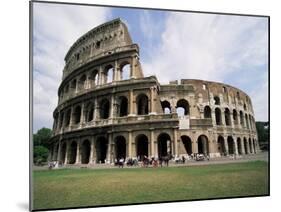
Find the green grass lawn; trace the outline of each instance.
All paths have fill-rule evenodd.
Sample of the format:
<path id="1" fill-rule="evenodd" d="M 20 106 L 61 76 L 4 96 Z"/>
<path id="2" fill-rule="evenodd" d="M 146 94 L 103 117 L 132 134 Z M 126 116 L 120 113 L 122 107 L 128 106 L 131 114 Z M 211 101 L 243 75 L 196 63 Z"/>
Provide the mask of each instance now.
<path id="1" fill-rule="evenodd" d="M 68 169 L 37 171 L 33 171 L 34 189 L 34 209 L 55 208 L 121 204 L 165 201 L 180 200 L 192 200 L 197 199 L 226 197 L 260 195 L 268 195 L 268 162 L 256 161 L 254 162 L 203 166 L 181 167 L 155 168 L 109 169 Z"/>

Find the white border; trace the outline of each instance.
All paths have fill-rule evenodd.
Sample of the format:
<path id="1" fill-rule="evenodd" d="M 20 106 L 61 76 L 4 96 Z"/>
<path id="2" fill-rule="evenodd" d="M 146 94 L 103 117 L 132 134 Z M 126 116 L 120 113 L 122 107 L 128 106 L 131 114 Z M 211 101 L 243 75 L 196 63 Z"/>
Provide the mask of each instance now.
<path id="1" fill-rule="evenodd" d="M 0 190 L 1 198 L 0 211 L 27 211 L 29 191 L 28 186 L 28 158 L 29 152 L 28 147 L 29 123 L 29 96 L 28 49 L 29 20 L 28 1 L 20 0 L 15 5 L 15 1 L 3 1 L 1 7 L 1 54 L 1 81 L 0 85 L 1 93 L 1 159 L 1 171 Z M 116 208 L 108 207 L 104 208 L 80 209 L 75 211 L 101 211 L 121 210 L 124 212 L 154 210 L 155 211 L 187 211 L 189 210 L 198 212 L 203 211 L 226 211 L 230 212 L 235 211 L 266 211 L 271 209 L 280 208 L 279 200 L 280 186 L 280 174 L 278 170 L 280 166 L 278 154 L 278 150 L 281 142 L 278 138 L 278 133 L 280 126 L 279 121 L 280 115 L 278 105 L 280 96 L 279 89 L 280 70 L 279 63 L 281 55 L 279 49 L 281 36 L 280 9 L 277 5 L 278 1 L 268 0 L 257 0 L 253 1 L 247 0 L 191 0 L 187 1 L 179 0 L 160 0 L 162 1 L 140 0 L 131 1 L 123 0 L 79 0 L 80 3 L 100 4 L 157 8 L 162 8 L 218 12 L 241 13 L 263 15 L 271 15 L 271 86 L 271 130 L 271 173 L 271 196 L 267 197 L 234 199 L 190 202 L 148 205 L 130 206 L 124 206 Z M 77 2 L 78 0 L 74 1 L 68 0 L 68 2 Z"/>

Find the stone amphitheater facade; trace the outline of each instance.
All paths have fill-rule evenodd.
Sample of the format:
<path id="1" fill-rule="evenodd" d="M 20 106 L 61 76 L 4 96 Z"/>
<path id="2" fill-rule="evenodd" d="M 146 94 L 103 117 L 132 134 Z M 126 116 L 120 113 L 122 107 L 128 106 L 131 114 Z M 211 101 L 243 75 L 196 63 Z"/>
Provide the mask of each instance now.
<path id="1" fill-rule="evenodd" d="M 160 157 L 170 153 L 176 157 L 186 156 L 195 153 L 201 153 L 207 155 L 211 158 L 232 155 L 241 155 L 258 153 L 259 148 L 252 104 L 249 96 L 238 88 L 222 83 L 191 79 L 184 79 L 177 81 L 172 81 L 168 84 L 160 84 L 155 76 L 144 77 L 139 58 L 139 46 L 133 43 L 126 26 L 119 18 L 96 27 L 82 36 L 74 43 L 66 54 L 62 80 L 58 90 L 59 99 L 58 104 L 53 113 L 54 120 L 51 144 L 50 159 L 59 161 L 64 164 L 87 164 L 110 163 L 122 157 L 127 158 Z"/>

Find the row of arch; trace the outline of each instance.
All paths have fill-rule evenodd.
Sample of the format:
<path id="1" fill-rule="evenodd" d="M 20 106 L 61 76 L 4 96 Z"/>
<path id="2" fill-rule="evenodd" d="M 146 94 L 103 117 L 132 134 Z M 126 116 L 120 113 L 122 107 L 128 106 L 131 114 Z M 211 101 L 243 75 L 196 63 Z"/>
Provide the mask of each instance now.
<path id="1" fill-rule="evenodd" d="M 95 88 L 96 86 L 105 84 L 110 83 L 114 81 L 118 81 L 123 80 L 130 79 L 131 75 L 131 66 L 130 62 L 126 61 L 124 61 L 119 65 L 109 64 L 105 66 L 102 68 L 95 68 L 91 71 L 89 71 L 80 75 L 73 79 L 62 88 L 60 92 L 60 99 L 62 99 L 67 96 L 70 95 L 89 89 Z"/>
<path id="2" fill-rule="evenodd" d="M 89 139 L 85 139 L 80 143 L 76 141 L 69 142 L 63 142 L 60 151 L 60 156 L 58 156 L 59 146 L 57 143 L 53 148 L 52 157 L 53 160 L 59 160 L 65 164 L 73 164 L 78 163 L 87 164 L 94 161 L 94 163 L 103 163 L 128 157 L 128 142 L 124 136 L 118 135 L 113 140 L 113 144 L 110 144 L 109 139 L 105 136 L 100 136 L 92 143 Z M 170 153 L 173 154 L 173 141 L 168 133 L 161 133 L 157 138 L 157 149 L 156 154 L 149 152 L 149 148 L 150 142 L 148 138 L 145 134 L 140 134 L 135 137 L 135 157 L 141 160 L 146 156 L 152 156 L 160 157 L 165 156 Z M 220 135 L 217 139 L 217 148 L 216 152 L 218 152 L 222 155 L 237 155 L 257 153 L 257 141 L 254 139 L 244 137 L 244 138 L 237 137 L 236 141 L 232 136 L 224 137 Z M 196 153 L 208 155 L 210 154 L 210 141 L 206 135 L 202 134 L 197 139 L 196 143 L 194 144 L 189 136 L 183 134 L 180 138 L 180 141 L 184 148 L 183 154 L 189 154 Z"/>
<path id="3" fill-rule="evenodd" d="M 94 120 L 101 119 L 107 119 L 111 117 L 111 115 L 114 117 L 123 117 L 128 115 L 130 111 L 129 110 L 129 102 L 127 96 L 117 96 L 113 101 L 108 98 L 104 98 L 98 101 L 94 102 L 95 101 L 90 101 L 84 104 L 79 104 L 75 106 L 71 106 L 55 114 L 54 129 L 61 129 L 62 127 L 66 127 L 79 124 L 86 122 L 90 122 Z M 136 98 L 136 111 L 137 115 L 145 115 L 149 113 L 149 99 L 147 95 L 141 92 Z"/>

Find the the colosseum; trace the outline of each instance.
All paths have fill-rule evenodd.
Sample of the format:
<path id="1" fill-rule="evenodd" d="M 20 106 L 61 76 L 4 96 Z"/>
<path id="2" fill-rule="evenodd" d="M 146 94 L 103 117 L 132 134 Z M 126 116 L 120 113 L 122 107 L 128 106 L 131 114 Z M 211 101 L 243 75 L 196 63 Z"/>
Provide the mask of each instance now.
<path id="1" fill-rule="evenodd" d="M 252 104 L 248 95 L 239 89 L 226 84 L 201 80 L 187 79 L 172 81 L 168 84 L 160 84 L 155 76 L 144 76 L 139 59 L 139 46 L 133 43 L 126 26 L 119 18 L 96 27 L 79 38 L 71 47 L 65 57 L 65 64 L 62 81 L 58 89 L 59 101 L 54 113 L 53 135 L 50 141 L 52 145 L 50 158 L 64 164 L 84 164 L 111 163 L 120 157 L 129 158 L 157 157 L 165 156 L 169 152 L 176 157 L 186 156 L 195 153 L 207 154 L 211 158 L 232 155 L 240 156 L 257 153 L 259 148 Z"/>

